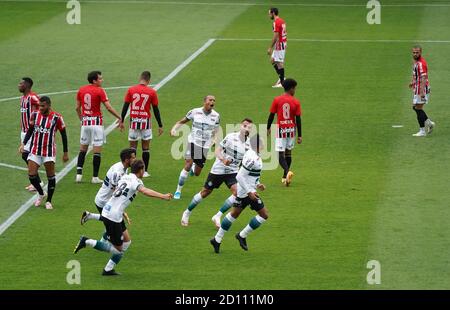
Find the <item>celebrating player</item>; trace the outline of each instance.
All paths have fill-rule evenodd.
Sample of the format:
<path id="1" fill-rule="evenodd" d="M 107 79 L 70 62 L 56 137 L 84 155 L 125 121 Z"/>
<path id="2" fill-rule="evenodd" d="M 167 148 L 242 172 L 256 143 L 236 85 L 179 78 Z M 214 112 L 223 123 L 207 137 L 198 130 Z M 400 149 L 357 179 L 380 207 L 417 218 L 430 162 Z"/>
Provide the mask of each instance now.
<path id="1" fill-rule="evenodd" d="M 267 132 L 269 136 L 271 132 L 271 125 L 274 119 L 275 114 L 277 114 L 277 130 L 275 148 L 279 155 L 279 162 L 283 170 L 282 184 L 289 186 L 292 180 L 294 173 L 290 169 L 292 161 L 292 149 L 294 148 L 295 130 L 297 127 L 297 142 L 299 145 L 302 141 L 301 116 L 301 106 L 299 101 L 294 97 L 296 89 L 297 83 L 294 79 L 285 79 L 282 85 L 285 91 L 283 95 L 276 97 L 273 101 L 270 110 L 267 126 Z"/>
<path id="2" fill-rule="evenodd" d="M 39 99 L 38 95 L 31 90 L 33 85 L 33 81 L 30 77 L 25 77 L 21 79 L 18 85 L 18 90 L 23 94 L 20 98 L 21 126 L 21 133 L 19 149 L 23 147 L 22 158 L 25 162 L 28 168 L 28 156 L 30 151 L 29 146 L 30 140 L 28 141 L 28 145 L 23 145 L 24 139 L 29 127 L 29 123 L 30 119 L 32 113 L 39 110 Z M 29 184 L 26 188 L 27 190 L 32 191 L 36 190 L 32 184 Z M 36 174 L 42 187 L 43 183 L 40 182 L 39 174 Z"/>
<path id="3" fill-rule="evenodd" d="M 232 224 L 239 216 L 244 209 L 249 205 L 252 210 L 256 211 L 259 214 L 252 218 L 249 223 L 245 228 L 235 235 L 235 236 L 243 250 L 248 250 L 246 239 L 249 233 L 256 229 L 268 219 L 268 211 L 256 190 L 265 190 L 265 186 L 260 183 L 260 176 L 262 168 L 262 161 L 259 155 L 260 150 L 262 150 L 262 143 L 258 134 L 250 137 L 250 144 L 251 148 L 246 152 L 242 161 L 242 165 L 238 173 L 236 178 L 238 182 L 237 191 L 237 196 L 236 201 L 231 211 L 225 216 L 217 233 L 210 241 L 216 253 L 219 253 L 221 243 L 225 233 L 229 230 Z"/>
<path id="4" fill-rule="evenodd" d="M 268 54 L 271 58 L 271 62 L 279 78 L 277 82 L 271 87 L 275 88 L 281 88 L 284 80 L 285 72 L 284 68 L 285 56 L 287 44 L 287 39 L 286 24 L 284 20 L 278 16 L 278 12 L 279 12 L 277 8 L 271 8 L 269 11 L 269 15 L 270 19 L 274 21 L 273 24 L 273 35 L 271 43 L 267 51 Z"/>
<path id="5" fill-rule="evenodd" d="M 125 210 L 134 199 L 137 193 L 140 192 L 149 197 L 154 197 L 166 200 L 172 199 L 172 193 L 162 194 L 145 187 L 141 180 L 144 174 L 145 165 L 142 160 L 135 160 L 131 165 L 131 173 L 122 177 L 118 183 L 116 189 L 102 211 L 102 220 L 106 229 L 109 242 L 99 241 L 82 236 L 74 251 L 75 254 L 87 245 L 97 250 L 111 253 L 112 255 L 104 269 L 102 275 L 108 276 L 113 275 L 118 275 L 114 268 L 120 261 L 124 253 L 131 244 L 131 240 L 127 238 L 123 234 L 124 228 L 123 215 Z"/>
<path id="6" fill-rule="evenodd" d="M 59 113 L 52 111 L 51 106 L 51 101 L 49 97 L 44 96 L 39 99 L 39 112 L 34 112 L 30 118 L 29 127 L 21 147 L 22 153 L 30 138 L 30 153 L 28 157 L 28 167 L 29 179 L 31 183 L 36 189 L 39 195 L 34 204 L 38 208 L 47 194 L 43 190 L 38 175 L 38 170 L 41 165 L 44 164 L 48 180 L 48 194 L 45 209 L 54 209 L 51 202 L 56 186 L 55 170 L 56 150 L 56 145 L 55 136 L 56 130 L 60 130 L 63 146 L 63 162 L 67 162 L 69 158 L 68 155 L 68 147 L 67 136 L 65 128 L 65 124 L 63 118 Z"/>
<path id="7" fill-rule="evenodd" d="M 422 137 L 430 134 L 435 126 L 435 123 L 429 119 L 427 115 L 423 109 L 424 105 L 428 103 L 430 88 L 428 78 L 428 68 L 427 63 L 422 56 L 422 49 L 420 45 L 415 45 L 412 50 L 414 62 L 413 69 L 412 80 L 408 87 L 413 88 L 413 108 L 417 115 L 417 119 L 419 124 L 419 132 L 412 135 L 418 137 Z"/>
<path id="8" fill-rule="evenodd" d="M 125 96 L 121 117 L 123 123 L 128 110 L 131 103 L 130 120 L 130 124 L 128 140 L 130 141 L 130 147 L 137 150 L 137 145 L 139 140 L 142 140 L 142 156 L 145 166 L 144 178 L 149 176 L 148 169 L 150 154 L 150 141 L 152 138 L 152 130 L 150 106 L 152 106 L 159 127 L 158 132 L 159 137 L 163 132 L 163 127 L 158 106 L 158 99 L 156 91 L 152 88 L 148 86 L 150 83 L 151 73 L 148 71 L 144 71 L 140 76 L 139 84 L 129 88 Z"/>
<path id="9" fill-rule="evenodd" d="M 87 80 L 90 84 L 81 87 L 77 94 L 77 101 L 76 110 L 81 122 L 80 151 L 78 156 L 76 182 L 81 182 L 82 178 L 82 172 L 87 151 L 90 144 L 93 144 L 93 172 L 92 183 L 103 183 L 98 177 L 100 167 L 102 146 L 105 140 L 103 124 L 103 118 L 101 108 L 101 102 L 105 105 L 106 109 L 119 120 L 119 127 L 123 130 L 123 124 L 120 116 L 111 105 L 105 91 L 102 87 L 103 79 L 100 71 L 93 71 L 88 74 Z"/>
<path id="10" fill-rule="evenodd" d="M 219 114 L 213 108 L 216 101 L 215 96 L 209 95 L 204 98 L 204 103 L 203 107 L 190 110 L 185 117 L 176 123 L 171 130 L 171 136 L 175 136 L 178 128 L 182 125 L 192 120 L 192 129 L 188 137 L 188 144 L 185 156 L 185 165 L 180 174 L 177 189 L 174 195 L 174 199 L 180 199 L 182 189 L 190 171 L 196 176 L 200 175 L 202 169 L 206 160 L 207 153 L 214 142 L 215 136 L 219 128 L 220 118 Z"/>
<path id="11" fill-rule="evenodd" d="M 246 117 L 241 123 L 240 131 L 235 133 L 228 134 L 220 143 L 215 150 L 216 159 L 213 165 L 202 190 L 194 196 L 188 207 L 183 213 L 181 221 L 181 226 L 188 226 L 190 216 L 195 207 L 205 198 L 210 195 L 215 188 L 219 188 L 224 182 L 233 194 L 226 199 L 220 211 L 211 219 L 219 229 L 221 215 L 227 211 L 231 207 L 235 200 L 236 194 L 236 176 L 244 154 L 249 148 L 247 138 L 252 128 L 252 121 Z"/>

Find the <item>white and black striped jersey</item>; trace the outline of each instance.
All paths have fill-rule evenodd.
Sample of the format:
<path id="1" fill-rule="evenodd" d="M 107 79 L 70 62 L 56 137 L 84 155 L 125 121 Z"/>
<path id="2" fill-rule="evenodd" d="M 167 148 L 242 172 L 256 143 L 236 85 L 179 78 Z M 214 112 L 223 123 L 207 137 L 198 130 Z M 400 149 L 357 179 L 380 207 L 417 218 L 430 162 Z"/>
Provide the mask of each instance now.
<path id="1" fill-rule="evenodd" d="M 237 173 L 245 153 L 250 147 L 249 143 L 249 139 L 242 139 L 240 134 L 241 133 L 237 132 L 228 134 L 220 143 L 222 150 L 222 156 L 226 159 L 231 160 L 231 162 L 227 167 L 223 162 L 216 158 L 216 159 L 211 169 L 211 173 L 216 175 L 231 174 Z"/>
<path id="2" fill-rule="evenodd" d="M 123 166 L 122 162 L 119 162 L 111 166 L 106 175 L 104 179 L 101 187 L 97 193 L 95 199 L 95 204 L 102 209 L 111 197 L 119 181 L 122 177 L 128 171 Z"/>
<path id="3" fill-rule="evenodd" d="M 238 180 L 237 193 L 237 197 L 242 198 L 246 198 L 249 192 L 257 192 L 257 186 L 260 182 L 260 178 L 261 172 L 263 166 L 261 157 L 254 150 L 250 149 L 245 153 L 242 164 L 236 177 L 237 182 Z"/>
<path id="4" fill-rule="evenodd" d="M 213 133 L 219 126 L 220 122 L 220 118 L 219 114 L 214 110 L 207 114 L 205 113 L 203 108 L 194 108 L 187 113 L 186 118 L 192 121 L 192 127 L 191 132 L 188 137 L 188 142 L 196 145 L 203 148 L 210 148 L 212 144 Z"/>

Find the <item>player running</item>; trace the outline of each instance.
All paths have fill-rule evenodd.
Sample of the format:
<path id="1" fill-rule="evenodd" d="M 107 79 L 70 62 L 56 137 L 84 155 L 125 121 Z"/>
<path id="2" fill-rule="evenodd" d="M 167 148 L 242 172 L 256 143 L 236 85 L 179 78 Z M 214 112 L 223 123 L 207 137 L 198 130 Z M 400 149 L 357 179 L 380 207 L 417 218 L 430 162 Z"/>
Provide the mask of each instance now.
<path id="1" fill-rule="evenodd" d="M 210 148 L 214 143 L 214 139 L 220 124 L 220 116 L 213 108 L 216 101 L 215 96 L 209 95 L 204 98 L 204 103 L 203 107 L 190 110 L 185 117 L 176 123 L 171 130 L 171 136 L 175 136 L 178 128 L 182 125 L 192 120 L 192 129 L 188 137 L 188 141 L 187 150 L 185 154 L 185 165 L 180 174 L 177 189 L 174 195 L 174 199 L 181 199 L 181 192 L 185 182 L 188 177 L 190 172 L 196 176 L 200 175 L 206 161 L 207 154 Z"/>
<path id="2" fill-rule="evenodd" d="M 21 152 L 22 160 L 23 158 L 28 168 L 28 156 L 30 151 L 29 144 L 32 140 L 29 140 L 27 145 L 23 145 L 24 139 L 29 127 L 29 123 L 30 119 L 32 113 L 39 110 L 39 99 L 38 95 L 31 90 L 33 85 L 33 81 L 30 77 L 25 77 L 21 79 L 18 85 L 18 90 L 23 94 L 20 98 L 20 104 L 21 120 L 20 118 L 21 129 L 20 142 L 19 149 L 23 147 L 23 152 Z M 30 184 L 24 188 L 30 191 L 37 191 L 32 184 Z M 40 181 L 39 174 L 36 174 L 42 187 L 43 183 Z"/>
<path id="3" fill-rule="evenodd" d="M 225 201 L 221 209 L 212 219 L 218 229 L 219 228 L 221 215 L 227 211 L 231 207 L 235 200 L 237 188 L 236 176 L 245 152 L 249 149 L 249 145 L 247 138 L 251 131 L 253 121 L 247 118 L 241 122 L 240 131 L 228 134 L 220 143 L 215 150 L 216 159 L 213 165 L 202 190 L 194 196 L 191 202 L 187 208 L 183 213 L 181 221 L 181 226 L 188 226 L 190 216 L 195 207 L 205 198 L 210 195 L 215 188 L 219 188 L 224 182 L 232 193 Z"/>
<path id="4" fill-rule="evenodd" d="M 428 103 L 430 90 L 430 87 L 428 79 L 428 68 L 427 63 L 422 56 L 422 48 L 419 44 L 413 47 L 412 51 L 414 62 L 413 69 L 412 80 L 409 86 L 413 91 L 413 103 L 412 101 L 413 109 L 417 113 L 417 118 L 419 125 L 419 132 L 412 135 L 418 137 L 422 137 L 432 133 L 435 124 L 427 115 L 423 109 L 424 105 Z"/>
<path id="5" fill-rule="evenodd" d="M 294 97 L 296 90 L 297 82 L 293 79 L 285 79 L 282 85 L 285 91 L 283 95 L 276 97 L 273 101 L 270 110 L 267 126 L 267 134 L 270 135 L 271 131 L 271 127 L 275 114 L 277 114 L 277 130 L 275 148 L 278 153 L 280 166 L 283 168 L 282 184 L 289 186 L 294 175 L 290 168 L 292 161 L 292 150 L 295 144 L 295 132 L 297 127 L 297 144 L 302 144 L 301 107 L 299 100 Z"/>
<path id="6" fill-rule="evenodd" d="M 162 194 L 145 187 L 141 180 L 144 174 L 145 165 L 142 160 L 135 160 L 131 165 L 131 173 L 122 177 L 119 181 L 115 191 L 110 199 L 102 210 L 102 220 L 106 229 L 109 242 L 99 241 L 82 236 L 75 248 L 74 253 L 76 253 L 87 245 L 97 250 L 111 253 L 112 255 L 101 274 L 106 276 L 119 275 L 113 268 L 119 263 L 125 252 L 129 247 L 132 241 L 123 234 L 124 225 L 123 220 L 123 215 L 125 210 L 136 196 L 137 192 L 140 192 L 146 196 L 150 197 L 154 197 L 166 200 L 172 199 L 172 193 Z"/>
<path id="7" fill-rule="evenodd" d="M 221 243 L 225 233 L 229 230 L 232 224 L 240 215 L 243 210 L 249 205 L 251 209 L 259 213 L 250 220 L 249 224 L 235 236 L 243 250 L 248 250 L 246 239 L 249 233 L 256 229 L 268 219 L 268 211 L 256 190 L 265 190 L 265 186 L 260 183 L 260 176 L 262 168 L 262 161 L 259 153 L 262 149 L 262 143 L 258 134 L 250 138 L 250 144 L 251 148 L 246 152 L 242 161 L 242 165 L 238 173 L 236 178 L 238 182 L 237 191 L 237 196 L 236 201 L 232 209 L 224 218 L 219 229 L 214 238 L 210 240 L 215 252 L 219 253 Z"/>
<path id="8" fill-rule="evenodd" d="M 103 117 L 101 109 L 102 102 L 108 111 L 119 120 L 119 127 L 123 130 L 123 124 L 120 116 L 111 105 L 104 89 L 101 87 L 103 82 L 102 73 L 99 71 L 93 71 L 88 74 L 87 80 L 90 84 L 81 87 L 77 94 L 77 101 L 76 110 L 81 122 L 80 151 L 78 156 L 76 182 L 81 182 L 84 163 L 89 144 L 93 144 L 93 175 L 91 183 L 97 184 L 103 182 L 98 177 L 100 167 L 102 146 L 105 142 L 105 137 L 103 123 Z"/>
<path id="9" fill-rule="evenodd" d="M 31 183 L 36 189 L 38 193 L 38 197 L 34 204 L 38 208 L 46 195 L 47 197 L 45 208 L 49 210 L 53 208 L 51 201 L 56 187 L 55 167 L 56 155 L 56 147 L 55 134 L 58 129 L 61 134 L 63 146 L 63 162 L 69 161 L 68 152 L 68 147 L 67 136 L 65 128 L 65 124 L 63 118 L 59 113 L 52 111 L 50 98 L 46 96 L 42 96 L 39 101 L 39 111 L 32 114 L 30 118 L 29 127 L 23 142 L 20 148 L 22 153 L 30 138 L 30 153 L 28 157 L 28 167 L 29 179 Z M 48 195 L 43 191 L 38 174 L 38 170 L 42 163 L 45 167 L 48 180 Z"/>
<path id="10" fill-rule="evenodd" d="M 277 82 L 271 87 L 275 88 L 281 88 L 284 80 L 285 72 L 284 68 L 285 56 L 287 44 L 287 39 L 286 24 L 284 20 L 278 16 L 279 9 L 275 8 L 271 8 L 269 11 L 269 15 L 270 19 L 274 21 L 273 24 L 273 35 L 271 43 L 267 51 L 268 54 L 271 58 L 271 62 L 279 78 Z"/>
<path id="11" fill-rule="evenodd" d="M 116 163 L 110 167 L 104 179 L 101 187 L 97 193 L 95 199 L 95 205 L 99 213 L 93 213 L 86 211 L 84 211 L 81 217 L 81 225 L 82 225 L 89 220 L 101 220 L 101 215 L 103 208 L 112 196 L 115 190 L 120 179 L 127 173 L 127 169 L 131 166 L 131 164 L 135 159 L 135 149 L 130 148 L 120 151 L 120 157 L 121 161 Z M 124 214 L 125 218 L 129 224 L 130 222 L 128 215 Z M 123 223 L 124 233 L 127 234 L 125 225 Z M 103 238 L 106 240 L 105 234 Z"/>
<path id="12" fill-rule="evenodd" d="M 156 91 L 152 88 L 148 86 L 150 83 L 151 73 L 148 71 L 144 71 L 140 76 L 139 84 L 136 85 L 129 88 L 124 98 L 124 102 L 121 117 L 123 123 L 131 103 L 130 119 L 130 123 L 128 139 L 130 143 L 130 147 L 137 150 L 138 141 L 142 139 L 142 156 L 145 166 L 145 170 L 144 177 L 149 177 L 148 169 L 150 156 L 150 142 L 152 138 L 152 128 L 150 106 L 152 106 L 159 127 L 158 132 L 159 137 L 163 132 L 163 127 L 158 106 L 158 99 Z"/>

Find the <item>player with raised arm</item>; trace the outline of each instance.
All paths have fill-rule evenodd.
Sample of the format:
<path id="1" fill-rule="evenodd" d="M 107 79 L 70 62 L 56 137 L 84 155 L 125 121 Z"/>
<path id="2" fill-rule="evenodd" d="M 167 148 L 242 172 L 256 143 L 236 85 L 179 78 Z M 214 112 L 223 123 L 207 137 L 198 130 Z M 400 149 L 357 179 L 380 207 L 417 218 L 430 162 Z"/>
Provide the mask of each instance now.
<path id="1" fill-rule="evenodd" d="M 284 67 L 286 50 L 287 46 L 287 37 L 286 24 L 284 20 L 278 16 L 279 10 L 276 8 L 269 8 L 269 17 L 273 22 L 273 35 L 271 43 L 267 51 L 268 54 L 271 58 L 271 62 L 279 78 L 277 82 L 271 87 L 275 88 L 281 88 L 284 80 L 285 75 L 285 71 Z"/>
<path id="2" fill-rule="evenodd" d="M 33 81 L 30 77 L 25 77 L 21 79 L 18 85 L 18 91 L 23 94 L 20 98 L 20 121 L 21 129 L 20 142 L 19 149 L 23 147 L 23 152 L 21 152 L 22 160 L 23 158 L 28 168 L 28 158 L 30 150 L 30 144 L 31 140 L 28 141 L 28 145 L 23 145 L 24 139 L 29 127 L 30 118 L 32 113 L 39 110 L 39 98 L 37 94 L 32 91 Z M 32 184 L 30 184 L 25 188 L 30 191 L 37 191 Z M 38 174 L 37 176 L 42 187 L 43 183 L 41 182 Z"/>
<path id="3" fill-rule="evenodd" d="M 249 146 L 247 138 L 252 128 L 252 120 L 245 118 L 241 123 L 240 131 L 228 134 L 216 147 L 215 151 L 216 159 L 213 165 L 202 190 L 193 197 L 188 207 L 183 213 L 181 221 L 181 226 L 188 226 L 190 216 L 195 207 L 205 198 L 210 195 L 215 188 L 219 188 L 224 182 L 232 193 L 225 201 L 221 209 L 212 219 L 218 229 L 219 228 L 221 215 L 227 211 L 234 203 L 237 191 L 236 176 L 243 157 Z"/>
<path id="4" fill-rule="evenodd" d="M 124 103 L 121 116 L 123 123 L 126 116 L 128 109 L 131 103 L 130 118 L 130 123 L 128 139 L 130 143 L 130 147 L 137 150 L 138 141 L 142 140 L 141 146 L 142 148 L 142 156 L 145 166 L 144 178 L 149 176 L 148 169 L 150 157 L 150 142 L 152 138 L 152 128 L 150 107 L 152 106 L 158 126 L 158 137 L 163 133 L 163 126 L 158 105 L 158 99 L 156 91 L 153 88 L 149 87 L 151 75 L 150 71 L 145 71 L 140 75 L 139 84 L 133 86 L 128 89 L 124 99 Z"/>
<path id="5" fill-rule="evenodd" d="M 428 66 L 426 61 L 422 56 L 422 48 L 419 44 L 413 47 L 412 52 L 414 61 L 413 68 L 412 80 L 409 86 L 413 91 L 413 103 L 412 101 L 413 109 L 417 115 L 417 120 L 419 124 L 419 132 L 412 135 L 418 137 L 422 137 L 432 133 L 435 123 L 429 118 L 423 109 L 424 105 L 428 103 L 429 100 L 430 88 L 428 77 Z"/>
<path id="6" fill-rule="evenodd" d="M 214 139 L 220 125 L 220 116 L 213 108 L 216 101 L 215 97 L 211 95 L 204 96 L 203 107 L 191 109 L 186 116 L 175 124 L 171 130 L 171 136 L 176 136 L 178 128 L 192 120 L 192 129 L 188 137 L 188 141 L 187 150 L 185 154 L 185 166 L 180 172 L 177 189 L 174 195 L 174 199 L 180 199 L 183 186 L 191 170 L 193 175 L 199 176 L 204 166 L 209 149 L 214 143 Z"/>
<path id="7" fill-rule="evenodd" d="M 97 184 L 103 182 L 98 177 L 100 167 L 102 146 L 105 141 L 105 137 L 103 123 L 103 115 L 101 109 L 102 102 L 108 111 L 119 120 L 119 127 L 123 130 L 123 125 L 121 117 L 111 105 L 106 93 L 102 87 L 103 79 L 101 71 L 93 71 L 88 74 L 87 80 L 90 84 L 81 87 L 77 94 L 77 99 L 76 110 L 81 123 L 80 146 L 80 151 L 78 156 L 76 182 L 79 183 L 82 179 L 82 173 L 86 155 L 89 145 L 93 144 L 93 175 L 91 183 Z"/>
<path id="8" fill-rule="evenodd" d="M 286 79 L 283 83 L 283 87 L 286 92 L 282 95 L 275 98 L 274 99 L 271 106 L 267 124 L 267 134 L 270 135 L 272 123 L 276 113 L 277 117 L 277 130 L 275 144 L 275 148 L 278 153 L 280 166 L 283 168 L 282 184 L 289 186 L 292 180 L 294 174 L 290 169 L 292 161 L 292 150 L 295 144 L 295 133 L 297 128 L 297 143 L 302 144 L 301 108 L 300 101 L 294 97 L 296 90 L 297 82 L 293 79 Z"/>
<path id="9" fill-rule="evenodd" d="M 240 215 L 243 210 L 249 205 L 251 209 L 259 213 L 252 218 L 247 226 L 235 235 L 242 249 L 248 250 L 246 239 L 249 233 L 261 226 L 268 218 L 268 211 L 256 190 L 265 190 L 265 186 L 260 183 L 260 177 L 263 165 L 259 154 L 263 146 L 258 133 L 250 138 L 250 144 L 251 148 L 245 153 L 242 163 L 236 178 L 238 182 L 237 191 L 237 196 L 236 201 L 232 209 L 224 218 L 221 223 L 221 226 L 215 236 L 209 241 L 213 247 L 215 252 L 219 253 L 221 243 L 225 233 L 229 230 L 232 224 Z"/>
<path id="10" fill-rule="evenodd" d="M 56 154 L 56 146 L 55 135 L 57 130 L 60 131 L 63 145 L 63 162 L 69 161 L 68 152 L 68 145 L 65 124 L 63 118 L 59 113 L 52 111 L 50 98 L 46 96 L 42 96 L 39 101 L 39 111 L 33 112 L 30 118 L 29 127 L 21 147 L 22 153 L 30 138 L 30 153 L 28 157 L 28 167 L 29 179 L 31 183 L 36 189 L 38 193 L 38 197 L 34 204 L 36 207 L 40 206 L 46 195 L 47 199 L 45 206 L 46 209 L 54 209 L 51 202 L 56 186 L 55 168 Z M 44 165 L 48 180 L 48 196 L 42 188 L 38 174 L 38 170 L 41 165 Z"/>
<path id="11" fill-rule="evenodd" d="M 113 254 L 103 270 L 102 275 L 109 276 L 119 274 L 113 269 L 121 260 L 125 252 L 131 244 L 131 240 L 126 238 L 123 234 L 123 215 L 126 209 L 135 198 L 138 192 L 144 194 L 145 196 L 158 198 L 166 200 L 172 199 L 172 193 L 163 194 L 155 191 L 144 186 L 141 180 L 143 177 L 145 169 L 145 163 L 141 160 L 135 160 L 131 165 L 131 173 L 122 177 L 119 181 L 115 191 L 103 209 L 102 214 L 103 221 L 107 234 L 109 242 L 99 241 L 82 236 L 75 248 L 74 253 L 76 253 L 87 245 L 99 251 L 108 252 Z"/>

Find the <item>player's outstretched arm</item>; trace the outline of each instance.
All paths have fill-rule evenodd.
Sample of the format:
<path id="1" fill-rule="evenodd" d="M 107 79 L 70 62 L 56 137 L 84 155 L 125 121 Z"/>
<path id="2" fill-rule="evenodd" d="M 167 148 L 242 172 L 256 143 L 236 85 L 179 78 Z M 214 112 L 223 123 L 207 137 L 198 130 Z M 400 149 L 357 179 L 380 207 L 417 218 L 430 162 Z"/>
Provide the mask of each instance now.
<path id="1" fill-rule="evenodd" d="M 173 196 L 171 193 L 163 194 L 148 188 L 144 187 L 145 186 L 140 186 L 138 190 L 143 194 L 149 197 L 159 198 L 165 200 L 171 200 Z"/>
<path id="2" fill-rule="evenodd" d="M 190 119 L 185 118 L 187 117 L 182 117 L 184 118 L 182 119 L 175 123 L 175 124 L 172 128 L 170 134 L 172 135 L 170 136 L 175 136 L 177 131 L 181 125 L 185 124 L 190 121 L 188 120 Z"/>

